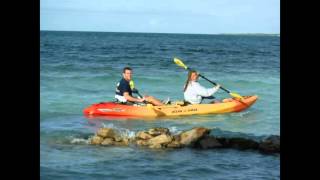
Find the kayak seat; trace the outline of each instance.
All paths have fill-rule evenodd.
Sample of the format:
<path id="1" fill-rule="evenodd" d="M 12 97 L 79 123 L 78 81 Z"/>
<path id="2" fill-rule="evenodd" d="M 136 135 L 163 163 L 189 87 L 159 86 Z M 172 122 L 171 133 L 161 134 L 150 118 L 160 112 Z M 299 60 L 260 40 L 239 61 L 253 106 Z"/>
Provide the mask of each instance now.
<path id="1" fill-rule="evenodd" d="M 213 96 L 210 96 L 206 97 L 201 97 L 204 99 L 215 99 L 215 97 Z"/>
<path id="2" fill-rule="evenodd" d="M 192 104 L 189 102 L 184 100 L 182 105 L 180 106 L 186 106 Z"/>

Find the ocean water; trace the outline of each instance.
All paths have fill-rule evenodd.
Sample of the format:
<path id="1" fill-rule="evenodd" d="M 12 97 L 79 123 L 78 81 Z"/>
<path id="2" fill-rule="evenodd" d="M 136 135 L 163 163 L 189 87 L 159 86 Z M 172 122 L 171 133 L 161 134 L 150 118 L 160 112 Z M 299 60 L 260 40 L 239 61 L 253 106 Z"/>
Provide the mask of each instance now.
<path id="1" fill-rule="evenodd" d="M 139 130 L 155 127 L 166 127 L 176 133 L 198 126 L 202 126 L 213 129 L 212 134 L 217 135 L 253 138 L 257 140 L 272 134 L 280 135 L 280 37 L 271 35 L 201 35 L 179 34 L 125 33 L 79 32 L 64 32 L 40 31 L 40 173 L 41 179 L 199 179 L 280 179 L 280 155 L 266 155 L 253 151 L 241 151 L 229 149 L 207 150 L 182 149 L 176 150 L 153 150 L 134 147 L 101 147 L 88 145 L 87 139 L 100 127 L 104 126 L 116 128 L 130 136 Z M 251 95 L 256 94 L 260 97 L 253 106 L 243 112 L 218 115 L 212 115 L 190 116 L 170 118 L 166 117 L 154 120 L 138 119 L 133 120 L 123 119 L 107 119 L 100 118 L 88 119 L 82 115 L 83 108 L 97 102 L 112 101 L 114 96 L 115 85 L 121 78 L 121 71 L 124 66 L 129 66 L 133 68 L 133 77 L 135 85 L 141 94 L 152 95 L 160 99 L 183 100 L 183 85 L 186 79 L 187 72 L 173 63 L 173 57 L 179 57 L 190 67 L 196 69 L 208 78 L 221 84 L 226 88 L 242 95 Z M 214 95 L 219 99 L 229 97 L 227 93 L 220 90 Z M 211 87 L 210 83 L 200 78 L 199 82 L 206 87 Z"/>

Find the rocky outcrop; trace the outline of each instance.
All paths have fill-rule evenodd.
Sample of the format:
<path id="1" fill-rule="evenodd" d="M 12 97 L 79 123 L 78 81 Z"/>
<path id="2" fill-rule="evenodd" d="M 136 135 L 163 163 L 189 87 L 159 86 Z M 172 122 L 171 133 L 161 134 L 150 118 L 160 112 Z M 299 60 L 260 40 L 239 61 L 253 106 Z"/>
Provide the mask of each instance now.
<path id="1" fill-rule="evenodd" d="M 171 134 L 168 128 L 152 128 L 146 131 L 140 131 L 136 133 L 135 137 L 130 139 L 122 137 L 114 130 L 110 128 L 99 128 L 95 136 L 91 138 L 91 144 L 108 146 L 109 145 L 128 145 L 132 143 L 139 146 L 147 146 L 150 148 L 178 148 L 188 146 L 193 147 L 194 143 L 198 141 L 202 138 L 208 135 L 211 130 L 206 128 L 201 127 L 197 127 L 190 130 L 181 133 L 177 135 L 171 135 Z"/>
<path id="2" fill-rule="evenodd" d="M 162 134 L 160 135 L 159 135 L 148 140 L 149 147 L 152 148 L 159 148 L 164 147 L 168 144 L 172 142 L 172 137 L 166 134 Z"/>
<path id="3" fill-rule="evenodd" d="M 193 146 L 195 142 L 196 142 L 202 138 L 206 136 L 210 133 L 210 129 L 205 128 L 201 127 L 197 127 L 199 128 L 194 128 L 188 131 L 182 132 L 179 137 L 179 143 L 183 145 L 184 146 Z"/>
<path id="4" fill-rule="evenodd" d="M 259 143 L 253 140 L 244 138 L 217 138 L 217 139 L 221 144 L 223 147 L 228 148 L 233 148 L 242 150 L 251 149 L 257 149 L 259 145 Z"/>
<path id="5" fill-rule="evenodd" d="M 148 130 L 148 134 L 149 134 L 153 136 L 157 136 L 163 134 L 170 134 L 169 129 L 167 128 L 153 128 Z"/>
<path id="6" fill-rule="evenodd" d="M 105 146 L 116 145 L 118 146 L 129 145 L 129 139 L 124 137 L 122 137 L 114 130 L 110 128 L 101 128 L 96 132 L 95 136 L 92 137 L 90 141 L 90 144 L 97 145 L 101 145 Z"/>
<path id="7" fill-rule="evenodd" d="M 142 131 L 141 131 L 137 133 L 136 136 L 137 139 L 147 140 L 153 138 L 153 136 L 146 132 Z"/>
<path id="8" fill-rule="evenodd" d="M 179 134 L 173 135 L 170 133 L 169 129 L 165 128 L 152 128 L 148 130 L 144 131 L 140 131 L 136 133 L 135 137 L 130 138 L 121 136 L 114 130 L 110 128 L 100 128 L 95 135 L 90 139 L 90 143 L 94 145 L 111 146 L 127 146 L 131 144 L 137 146 L 160 149 L 158 148 L 178 148 L 187 147 L 201 149 L 229 148 L 243 150 L 258 150 L 263 153 L 280 153 L 280 136 L 272 135 L 259 142 L 250 139 L 235 137 L 229 138 L 221 137 L 209 136 L 211 129 L 206 128 L 202 127 L 196 127 L 189 130 L 185 131 Z"/>
<path id="9" fill-rule="evenodd" d="M 114 145 L 115 141 L 111 138 L 105 138 L 101 143 L 101 145 Z"/>
<path id="10" fill-rule="evenodd" d="M 109 138 L 107 137 L 112 138 L 115 136 L 115 133 L 113 129 L 109 128 L 101 128 L 97 131 L 96 135 L 101 137 L 104 138 Z"/>
<path id="11" fill-rule="evenodd" d="M 263 140 L 262 141 L 259 145 L 259 150 L 264 153 L 280 153 L 280 136 L 272 135 Z"/>
<path id="12" fill-rule="evenodd" d="M 205 149 L 216 148 L 221 148 L 222 146 L 222 145 L 215 137 L 211 136 L 207 136 L 200 140 L 195 144 L 195 148 Z"/>
<path id="13" fill-rule="evenodd" d="M 167 148 L 180 148 L 184 146 L 180 143 L 178 142 L 180 141 L 174 141 L 170 142 L 168 145 L 167 143 Z"/>
<path id="14" fill-rule="evenodd" d="M 92 136 L 90 143 L 94 145 L 98 145 L 102 143 L 104 139 L 102 137 L 98 136 L 94 136 L 93 138 Z"/>

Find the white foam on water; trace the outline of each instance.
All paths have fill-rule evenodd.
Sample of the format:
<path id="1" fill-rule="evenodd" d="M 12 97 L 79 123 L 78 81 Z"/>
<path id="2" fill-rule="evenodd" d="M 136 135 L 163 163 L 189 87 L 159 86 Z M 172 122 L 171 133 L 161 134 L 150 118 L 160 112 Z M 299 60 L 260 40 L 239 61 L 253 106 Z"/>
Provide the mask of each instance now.
<path id="1" fill-rule="evenodd" d="M 71 140 L 70 143 L 73 144 L 89 144 L 90 137 L 89 139 L 77 138 L 75 138 Z"/>
<path id="2" fill-rule="evenodd" d="M 115 129 L 119 133 L 121 137 L 125 137 L 130 138 L 134 137 L 136 133 L 134 131 L 130 131 L 129 129 L 117 127 L 112 123 L 107 124 L 107 125 L 104 123 L 102 123 L 102 127 L 105 128 L 110 128 Z"/>
<path id="3" fill-rule="evenodd" d="M 107 124 L 107 125 L 104 123 L 102 123 L 102 127 L 105 128 L 114 128 L 114 124 L 112 123 Z"/>
<path id="4" fill-rule="evenodd" d="M 116 128 L 118 131 L 121 137 L 131 138 L 135 137 L 136 132 L 128 130 L 129 129 L 121 128 Z"/>
<path id="5" fill-rule="evenodd" d="M 232 114 L 232 116 L 238 117 L 236 116 L 243 117 L 244 117 L 250 114 L 250 113 L 249 109 L 248 111 L 244 111 L 236 114 Z"/>
<path id="6" fill-rule="evenodd" d="M 129 129 L 126 135 L 126 137 L 131 138 L 135 137 L 135 133 L 136 134 L 134 131 L 129 131 Z"/>
<path id="7" fill-rule="evenodd" d="M 174 134 L 178 134 L 182 132 L 181 130 L 178 130 L 178 128 L 174 126 L 168 128 L 171 133 Z"/>

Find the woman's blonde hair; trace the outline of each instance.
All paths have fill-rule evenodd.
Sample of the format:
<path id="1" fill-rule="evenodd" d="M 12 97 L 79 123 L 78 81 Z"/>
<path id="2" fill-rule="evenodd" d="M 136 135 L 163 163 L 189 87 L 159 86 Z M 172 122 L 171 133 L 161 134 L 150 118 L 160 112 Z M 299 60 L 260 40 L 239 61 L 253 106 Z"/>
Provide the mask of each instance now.
<path id="1" fill-rule="evenodd" d="M 190 70 L 188 73 L 188 75 L 184 88 L 184 92 L 185 92 L 189 84 L 191 77 L 192 73 L 196 73 L 198 72 L 194 70 Z"/>

